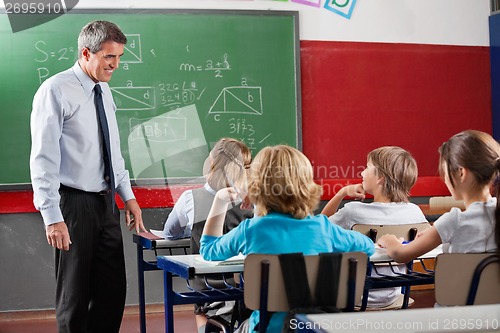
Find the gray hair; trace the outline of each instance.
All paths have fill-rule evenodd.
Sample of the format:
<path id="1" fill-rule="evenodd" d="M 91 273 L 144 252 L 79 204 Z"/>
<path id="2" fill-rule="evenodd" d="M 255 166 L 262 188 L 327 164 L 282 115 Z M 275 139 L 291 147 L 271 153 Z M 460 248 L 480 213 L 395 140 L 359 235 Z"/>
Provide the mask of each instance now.
<path id="1" fill-rule="evenodd" d="M 102 49 L 102 44 L 109 41 L 113 41 L 122 44 L 127 44 L 127 38 L 116 24 L 106 21 L 93 21 L 84 26 L 81 31 L 78 38 L 78 56 L 80 59 L 82 52 L 82 48 L 88 48 L 91 53 L 96 53 Z"/>

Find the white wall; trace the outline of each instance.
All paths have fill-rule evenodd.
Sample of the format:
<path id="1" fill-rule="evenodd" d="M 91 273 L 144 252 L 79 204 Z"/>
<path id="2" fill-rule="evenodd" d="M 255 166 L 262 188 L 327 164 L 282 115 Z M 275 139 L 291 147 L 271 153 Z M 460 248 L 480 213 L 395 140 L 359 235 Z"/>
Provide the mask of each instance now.
<path id="1" fill-rule="evenodd" d="M 120 0 L 81 0 L 75 8 L 155 8 L 226 9 L 261 10 L 292 10 L 300 12 L 300 39 L 305 40 L 322 40 L 432 44 L 482 46 L 489 46 L 488 17 L 490 13 L 490 0 L 357 0 L 351 18 L 347 19 L 323 8 L 318 8 L 291 2 L 260 0 L 253 1 L 243 0 Z"/>

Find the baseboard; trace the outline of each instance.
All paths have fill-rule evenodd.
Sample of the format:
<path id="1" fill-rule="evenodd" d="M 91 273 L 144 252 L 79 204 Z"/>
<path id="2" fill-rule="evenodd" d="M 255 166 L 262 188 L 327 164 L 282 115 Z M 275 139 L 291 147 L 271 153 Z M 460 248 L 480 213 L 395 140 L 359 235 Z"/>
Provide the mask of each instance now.
<path id="1" fill-rule="evenodd" d="M 0 321 L 29 320 L 48 320 L 55 319 L 55 309 L 47 309 L 45 310 L 30 310 L 14 311 L 0 312 Z M 164 306 L 161 302 L 157 304 L 146 304 L 146 314 L 159 313 L 164 313 Z M 139 315 L 139 305 L 129 305 L 125 307 L 124 316 L 131 315 Z M 192 312 L 194 308 L 193 305 L 188 304 L 186 305 L 178 305 L 174 306 L 174 312 L 181 311 L 190 311 Z"/>

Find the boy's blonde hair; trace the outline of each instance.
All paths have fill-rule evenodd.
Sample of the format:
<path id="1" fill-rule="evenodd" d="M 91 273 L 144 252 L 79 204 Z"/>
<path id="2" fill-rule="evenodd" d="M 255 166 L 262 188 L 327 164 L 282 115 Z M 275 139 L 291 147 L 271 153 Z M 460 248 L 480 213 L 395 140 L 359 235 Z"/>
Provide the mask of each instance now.
<path id="1" fill-rule="evenodd" d="M 384 185 L 381 193 L 392 202 L 408 202 L 411 189 L 416 182 L 418 174 L 418 170 L 416 161 L 408 151 L 396 146 L 386 146 L 375 149 L 368 154 L 367 160 L 373 164 L 377 171 L 379 177 L 384 177 Z"/>
<path id="2" fill-rule="evenodd" d="M 248 194 L 250 201 L 256 205 L 255 210 L 255 215 L 262 216 L 266 215 L 270 212 L 290 213 L 295 219 L 302 219 L 309 215 L 311 215 L 319 203 L 322 191 L 322 187 L 314 182 L 312 165 L 305 155 L 296 149 L 285 145 L 278 145 L 276 146 L 263 148 L 256 156 L 250 168 L 249 179 Z"/>
<path id="3" fill-rule="evenodd" d="M 222 138 L 217 142 L 212 150 L 211 150 L 209 159 L 210 163 L 208 172 L 206 176 L 207 181 L 211 188 L 216 191 L 226 187 L 236 186 L 242 189 L 246 188 L 246 170 L 250 167 L 251 159 L 251 153 L 248 147 L 243 142 L 230 138 Z"/>

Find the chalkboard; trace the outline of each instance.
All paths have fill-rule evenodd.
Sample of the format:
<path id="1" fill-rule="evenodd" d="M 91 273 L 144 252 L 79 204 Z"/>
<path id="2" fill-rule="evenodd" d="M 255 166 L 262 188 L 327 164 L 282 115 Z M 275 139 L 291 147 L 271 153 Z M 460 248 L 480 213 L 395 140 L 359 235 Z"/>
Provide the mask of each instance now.
<path id="1" fill-rule="evenodd" d="M 128 42 L 118 70 L 114 73 L 110 83 L 116 105 L 121 138 L 121 150 L 132 179 L 136 184 L 161 182 L 201 176 L 203 163 L 211 147 L 220 137 L 229 136 L 245 141 L 254 154 L 264 146 L 282 143 L 301 148 L 300 69 L 299 59 L 298 12 L 205 10 L 73 10 L 59 18 L 22 32 L 12 33 L 7 15 L 0 12 L 0 78 L 0 120 L 2 127 L 0 134 L 0 187 L 29 186 L 29 160 L 30 142 L 29 121 L 32 99 L 41 82 L 53 75 L 72 66 L 77 58 L 77 37 L 80 29 L 88 22 L 99 18 L 117 23 L 127 36 Z"/>

